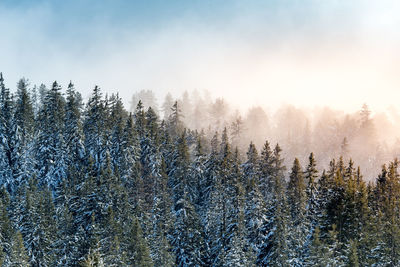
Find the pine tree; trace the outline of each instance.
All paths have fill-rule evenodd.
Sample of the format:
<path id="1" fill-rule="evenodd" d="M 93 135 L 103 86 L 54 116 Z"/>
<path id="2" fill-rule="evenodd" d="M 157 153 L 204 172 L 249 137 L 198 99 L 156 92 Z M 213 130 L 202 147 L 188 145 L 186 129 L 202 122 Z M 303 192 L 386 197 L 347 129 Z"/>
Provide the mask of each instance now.
<path id="1" fill-rule="evenodd" d="M 110 158 L 111 156 L 113 170 L 119 171 L 121 169 L 123 162 L 123 155 L 124 157 L 123 149 L 124 133 L 124 129 L 128 115 L 124 108 L 122 103 L 122 99 L 117 95 L 116 96 L 112 95 L 112 104 L 110 108 L 109 116 L 108 121 L 109 119 L 109 126 L 111 130 L 111 139 Z"/>
<path id="2" fill-rule="evenodd" d="M 121 161 L 119 169 L 120 176 L 122 181 L 129 187 L 134 186 L 135 182 L 138 177 L 140 168 L 139 164 L 140 150 L 139 142 L 137 134 L 135 130 L 134 119 L 132 114 L 130 114 L 127 119 L 125 125 L 123 132 L 122 142 Z"/>
<path id="3" fill-rule="evenodd" d="M 294 161 L 292 169 L 290 175 L 287 190 L 288 203 L 290 216 L 291 228 L 291 238 L 289 242 L 290 255 L 290 259 L 291 265 L 296 266 L 301 266 L 302 257 L 304 252 L 304 246 L 306 242 L 307 229 L 306 216 L 306 193 L 305 182 L 303 176 L 303 172 L 298 159 L 296 158 Z"/>
<path id="4" fill-rule="evenodd" d="M 152 259 L 151 261 L 149 248 L 146 241 L 143 236 L 142 230 L 138 220 L 135 218 L 133 218 L 131 224 L 129 235 L 128 257 L 128 261 L 130 266 L 139 267 L 147 267 L 153 266 Z"/>
<path id="5" fill-rule="evenodd" d="M 5 87 L 2 73 L 0 73 L 0 143 L 1 153 L 0 162 L 1 170 L 0 172 L 1 176 L 0 180 L 1 184 L 5 186 L 9 192 L 16 192 L 18 185 L 16 181 L 16 178 L 18 170 L 17 159 L 19 155 L 15 148 L 15 142 L 16 144 L 15 135 L 16 128 L 13 119 L 14 103 L 9 89 Z"/>
<path id="6" fill-rule="evenodd" d="M 20 135 L 21 135 L 21 141 L 23 147 L 32 139 L 32 135 L 34 128 L 34 115 L 31 97 L 28 91 L 28 83 L 26 79 L 22 79 L 18 82 L 17 91 L 17 99 L 15 105 L 15 114 L 14 116 L 16 125 L 18 126 Z"/>
<path id="7" fill-rule="evenodd" d="M 258 255 L 258 263 L 263 266 L 287 266 L 289 263 L 289 250 L 287 241 L 288 239 L 288 212 L 287 200 L 284 191 L 285 187 L 284 174 L 285 167 L 283 164 L 283 160 L 280 155 L 281 149 L 278 144 L 277 144 L 273 152 L 273 157 L 271 160 L 271 176 L 272 180 L 271 183 L 273 186 L 271 196 L 268 200 L 267 205 L 269 208 L 267 212 L 267 221 L 262 229 L 266 234 L 265 239 Z"/>
<path id="8" fill-rule="evenodd" d="M 256 255 L 252 249 L 248 245 L 247 236 L 245 227 L 244 222 L 245 218 L 244 213 L 244 201 L 245 203 L 244 195 L 244 191 L 241 185 L 240 181 L 238 181 L 237 190 L 235 197 L 237 200 L 237 206 L 235 227 L 231 233 L 232 237 L 230 243 L 230 248 L 225 257 L 223 261 L 225 266 L 255 266 Z"/>
<path id="9" fill-rule="evenodd" d="M 14 123 L 14 148 L 15 156 L 14 160 L 16 169 L 14 173 L 15 183 L 17 185 L 24 183 L 34 174 L 35 161 L 34 150 L 34 128 L 35 124 L 32 104 L 27 87 L 27 80 L 22 79 L 18 82 L 17 97 L 15 104 Z"/>
<path id="10" fill-rule="evenodd" d="M 87 157 L 91 157 L 94 161 L 94 166 L 97 172 L 99 173 L 104 161 L 105 157 L 105 152 L 107 151 L 107 147 L 105 143 L 105 131 L 104 127 L 105 123 L 105 119 L 107 118 L 105 101 L 103 100 L 101 92 L 99 87 L 95 85 L 92 95 L 88 101 L 85 108 L 83 125 L 83 129 L 85 140 L 84 144 L 86 151 Z"/>
<path id="11" fill-rule="evenodd" d="M 318 186 L 317 181 L 318 175 L 318 171 L 316 168 L 316 161 L 313 153 L 310 153 L 309 158 L 309 162 L 304 173 L 304 177 L 306 184 L 306 209 L 305 220 L 306 232 L 305 255 L 307 252 L 311 244 L 311 240 L 314 234 L 315 227 L 318 227 L 319 221 L 322 215 L 322 211 L 320 205 L 318 197 L 319 192 L 318 191 Z"/>
<path id="12" fill-rule="evenodd" d="M 107 214 L 103 224 L 102 223 L 102 228 L 100 239 L 100 247 L 101 255 L 103 255 L 104 264 L 107 266 L 122 266 L 126 264 L 125 261 L 124 254 L 121 248 L 120 244 L 120 240 L 119 240 L 122 235 L 123 230 L 122 227 L 117 219 L 114 214 L 113 208 L 110 205 L 107 210 Z"/>
<path id="13" fill-rule="evenodd" d="M 264 236 L 261 230 L 266 221 L 265 213 L 267 213 L 264 200 L 258 186 L 259 184 L 260 171 L 258 153 L 253 143 L 251 143 L 247 152 L 247 161 L 243 165 L 243 176 L 246 180 L 242 181 L 245 187 L 245 211 L 246 231 L 248 235 L 248 241 L 251 248 L 257 255 L 258 250 L 261 245 L 263 241 Z"/>
<path id="14" fill-rule="evenodd" d="M 396 160 L 389 164 L 388 169 L 384 164 L 382 171 L 377 180 L 376 191 L 377 218 L 381 220 L 381 221 L 378 225 L 379 236 L 378 234 L 378 247 L 376 248 L 375 255 L 377 255 L 382 262 L 387 262 L 391 266 L 395 266 L 399 264 L 399 251 L 398 246 L 400 239 L 399 214 L 398 210 L 396 208 L 399 204 L 400 180 L 400 176 L 398 172 L 398 161 Z"/>
<path id="15" fill-rule="evenodd" d="M 183 130 L 183 126 L 182 117 L 183 117 L 182 112 L 179 105 L 178 106 L 178 101 L 175 101 L 174 105 L 171 108 L 171 113 L 168 119 L 168 126 L 170 134 L 172 137 L 179 136 Z"/>
<path id="16" fill-rule="evenodd" d="M 192 163 L 191 172 L 191 179 L 194 185 L 193 188 L 193 194 L 192 198 L 197 211 L 201 214 L 202 213 L 203 195 L 202 185 L 205 183 L 205 164 L 207 159 L 204 153 L 203 145 L 201 137 L 197 136 L 194 158 Z"/>
<path id="17" fill-rule="evenodd" d="M 28 266 L 30 265 L 29 260 L 29 258 L 27 254 L 24 246 L 22 237 L 21 233 L 17 232 L 13 238 L 12 243 L 10 258 L 9 266 L 13 267 Z"/>
<path id="18" fill-rule="evenodd" d="M 143 202 L 141 205 L 144 212 L 149 213 L 153 205 L 153 201 L 155 196 L 154 185 L 156 181 L 160 176 L 161 160 L 161 154 L 159 150 L 158 127 L 158 120 L 157 116 L 153 110 L 150 108 L 145 114 L 144 135 L 139 139 L 140 144 L 140 148 L 141 154 L 140 153 L 141 175 L 141 183 L 143 187 L 139 196 Z"/>
<path id="19" fill-rule="evenodd" d="M 105 266 L 104 263 L 102 256 L 100 255 L 98 251 L 94 250 L 95 251 L 89 250 L 89 252 L 85 259 L 82 261 L 81 262 L 80 266 L 85 267 L 103 267 Z"/>
<path id="20" fill-rule="evenodd" d="M 67 89 L 67 93 L 65 109 L 65 117 L 64 126 L 65 130 L 64 135 L 66 153 L 67 157 L 66 160 L 66 164 L 71 167 L 72 166 L 77 169 L 81 167 L 84 161 L 84 149 L 83 132 L 81 118 L 81 110 L 82 108 L 81 97 L 79 93 L 75 91 L 74 85 L 70 82 Z"/>
<path id="21" fill-rule="evenodd" d="M 168 177 L 166 173 L 166 163 L 162 160 L 160 176 L 157 180 L 155 185 L 156 187 L 155 191 L 156 191 L 152 212 L 152 228 L 149 242 L 151 250 L 151 256 L 156 267 L 157 266 L 174 266 L 175 260 L 174 256 L 172 253 L 172 248 L 169 242 L 168 237 L 172 229 L 173 223 L 173 216 L 171 212 L 172 204 L 169 187 L 168 186 Z"/>
<path id="22" fill-rule="evenodd" d="M 170 185 L 173 191 L 173 207 L 175 214 L 175 220 L 171 243 L 176 256 L 176 266 L 183 266 L 202 265 L 202 252 L 205 247 L 199 218 L 190 198 L 191 186 L 189 179 L 190 170 L 188 149 L 185 138 L 186 136 L 184 131 L 183 133 L 177 142 L 177 146 L 174 159 L 173 168 L 169 174 L 171 180 Z"/>
<path id="23" fill-rule="evenodd" d="M 57 266 L 70 266 L 76 264 L 78 261 L 78 244 L 76 243 L 75 232 L 76 230 L 74 225 L 73 216 L 66 205 L 62 210 L 58 212 L 57 221 L 57 240 L 54 245 L 55 245 L 56 262 Z"/>
<path id="24" fill-rule="evenodd" d="M 273 153 L 271 149 L 268 141 L 266 141 L 262 148 L 260 160 L 260 168 L 261 174 L 259 179 L 260 181 L 260 191 L 264 198 L 265 199 L 271 198 L 270 197 L 272 193 L 273 183 L 272 184 L 273 178 L 272 179 L 273 171 L 273 164 L 274 160 Z"/>
<path id="25" fill-rule="evenodd" d="M 331 228 L 328 232 L 327 242 L 326 246 L 328 247 L 328 259 L 327 266 L 344 266 L 345 262 L 345 252 L 343 249 L 343 244 L 338 238 L 338 232 L 335 224 L 333 224 Z"/>
<path id="26" fill-rule="evenodd" d="M 359 265 L 357 249 L 357 242 L 353 240 L 350 240 L 350 244 L 349 253 L 348 257 L 347 266 L 352 267 L 358 267 L 361 265 Z"/>
<path id="27" fill-rule="evenodd" d="M 64 178 L 65 180 L 67 167 L 66 168 L 64 149 L 64 127 L 65 105 L 65 101 L 60 92 L 61 88 L 56 81 L 54 82 L 51 90 L 49 90 L 46 96 L 39 116 L 40 124 L 38 125 L 40 128 L 39 136 L 36 145 L 37 169 L 38 171 L 39 185 L 45 185 L 50 186 L 53 190 Z"/>
<path id="28" fill-rule="evenodd" d="M 30 264 L 34 266 L 46 266 L 54 264 L 54 251 L 53 249 L 54 239 L 56 235 L 55 222 L 54 223 L 55 212 L 52 199 L 51 194 L 47 189 L 40 190 L 38 189 L 36 179 L 32 179 L 29 184 L 28 190 L 26 192 L 25 201 L 25 205 L 22 216 L 18 222 L 18 226 L 24 239 L 25 247 L 29 256 Z"/>
<path id="29" fill-rule="evenodd" d="M 9 256 L 11 251 L 12 243 L 12 239 L 14 235 L 14 231 L 11 224 L 7 209 L 8 203 L 8 192 L 3 189 L 1 193 L 0 194 L 0 257 L 2 261 L 3 262 L 7 264 L 9 263 Z M 2 266 L 1 263 L 0 266 Z"/>
<path id="30" fill-rule="evenodd" d="M 3 264 L 5 261 L 5 253 L 4 253 L 2 245 L 0 243 L 0 266 L 3 266 Z"/>
<path id="31" fill-rule="evenodd" d="M 217 177 L 220 167 L 220 160 L 218 154 L 218 146 L 219 144 L 218 133 L 216 132 L 211 140 L 211 150 L 204 164 L 205 164 L 204 178 L 201 182 L 201 192 L 198 193 L 201 195 L 201 203 L 202 209 L 201 214 L 203 221 L 206 216 L 206 213 L 209 208 L 211 200 L 211 195 L 215 188 L 218 179 Z"/>
<path id="32" fill-rule="evenodd" d="M 235 203 L 237 180 L 241 181 L 242 178 L 234 174 L 233 165 L 234 159 L 228 139 L 227 131 L 226 128 L 223 132 L 221 140 L 219 153 L 216 155 L 219 161 L 219 165 L 216 173 L 214 173 L 216 179 L 213 187 L 210 192 L 210 199 L 205 220 L 207 235 L 207 241 L 210 248 L 211 258 L 213 264 L 218 265 L 223 264 L 224 257 L 229 249 L 230 237 L 231 230 L 236 220 L 236 216 Z"/>
<path id="33" fill-rule="evenodd" d="M 317 226 L 313 232 L 312 241 L 309 247 L 309 252 L 304 262 L 305 267 L 306 266 L 310 266 L 323 267 L 329 266 L 330 262 L 330 254 L 328 248 L 320 238 L 320 230 L 318 226 Z"/>
<path id="34" fill-rule="evenodd" d="M 163 117 L 166 122 L 169 118 L 171 114 L 171 108 L 174 104 L 174 102 L 171 94 L 169 93 L 167 93 L 167 94 L 161 108 L 163 113 Z"/>

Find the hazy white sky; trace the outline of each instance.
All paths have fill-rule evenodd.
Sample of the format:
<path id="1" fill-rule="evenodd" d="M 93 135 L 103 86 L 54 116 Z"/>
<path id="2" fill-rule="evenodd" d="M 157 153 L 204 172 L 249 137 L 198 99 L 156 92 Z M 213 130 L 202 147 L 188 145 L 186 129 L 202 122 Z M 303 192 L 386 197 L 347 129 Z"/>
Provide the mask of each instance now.
<path id="1" fill-rule="evenodd" d="M 215 96 L 222 96 L 231 102 L 245 106 L 262 105 L 275 107 L 282 103 L 290 103 L 302 106 L 327 105 L 352 111 L 359 109 L 365 101 L 374 109 L 383 109 L 387 106 L 396 105 L 400 98 L 400 1 L 337 0 L 229 1 L 216 0 L 194 1 L 131 1 L 125 0 L 21 1 L 1 0 L 0 5 L 0 69 L 4 74 L 8 87 L 14 89 L 18 78 L 26 77 L 34 84 L 48 84 L 57 79 L 64 87 L 71 79 L 84 96 L 88 96 L 96 83 L 106 92 L 119 92 L 127 104 L 134 91 L 151 88 L 160 99 L 168 90 L 178 97 L 184 90 L 207 89 Z"/>

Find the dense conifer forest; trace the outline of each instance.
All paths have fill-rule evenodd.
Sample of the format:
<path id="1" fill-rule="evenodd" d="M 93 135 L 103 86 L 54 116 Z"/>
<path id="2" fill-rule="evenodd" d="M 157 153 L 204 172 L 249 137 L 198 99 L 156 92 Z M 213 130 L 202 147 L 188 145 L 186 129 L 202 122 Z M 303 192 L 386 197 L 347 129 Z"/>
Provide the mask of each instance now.
<path id="1" fill-rule="evenodd" d="M 290 165 L 284 164 L 283 152 L 279 145 L 264 139 L 261 149 L 251 142 L 242 149 L 232 140 L 229 127 L 214 133 L 210 137 L 200 130 L 191 130 L 184 122 L 185 115 L 177 101 L 171 101 L 168 115 L 162 119 L 153 107 L 144 108 L 140 98 L 132 113 L 127 111 L 118 95 L 103 95 L 99 87 L 95 87 L 86 104 L 71 82 L 64 91 L 55 81 L 49 89 L 44 86 L 29 88 L 26 80 L 20 79 L 15 94 L 7 88 L 1 74 L 0 86 L 0 266 L 258 266 L 400 266 L 400 187 L 399 162 L 395 159 L 382 166 L 380 174 L 371 181 L 364 180 L 362 170 L 350 159 L 339 156 L 333 159 L 325 170 L 318 168 L 318 159 L 310 150 L 306 158 L 295 158 Z"/>

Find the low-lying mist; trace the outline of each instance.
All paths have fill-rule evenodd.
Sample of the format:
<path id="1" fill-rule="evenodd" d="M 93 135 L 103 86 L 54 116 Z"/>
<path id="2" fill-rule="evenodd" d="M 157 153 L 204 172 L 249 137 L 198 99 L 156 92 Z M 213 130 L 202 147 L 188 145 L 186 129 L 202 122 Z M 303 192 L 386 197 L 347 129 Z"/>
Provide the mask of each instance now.
<path id="1" fill-rule="evenodd" d="M 252 142 L 260 149 L 267 139 L 271 144 L 278 143 L 282 147 L 286 165 L 290 166 L 296 156 L 304 165 L 310 152 L 314 152 L 321 170 L 328 167 L 330 160 L 342 157 L 345 162 L 351 159 L 360 166 L 366 179 L 371 180 L 376 178 L 383 164 L 398 156 L 400 149 L 400 140 L 398 134 L 400 130 L 400 115 L 394 107 L 388 108 L 386 112 L 380 112 L 376 113 L 365 104 L 356 112 L 350 113 L 328 107 L 308 108 L 300 108 L 294 105 L 286 104 L 273 110 L 268 107 L 254 106 L 245 111 L 240 111 L 240 107 L 235 106 L 221 98 L 212 98 L 209 92 L 195 90 L 190 93 L 186 91 L 183 95 L 176 97 L 168 93 L 163 100 L 159 102 L 151 90 L 143 90 L 134 94 L 131 101 L 132 112 L 140 99 L 146 108 L 151 106 L 157 110 L 161 120 L 166 119 L 170 114 L 172 105 L 177 101 L 185 126 L 190 129 L 201 131 L 209 141 L 216 132 L 221 132 L 226 127 L 233 145 L 238 147 L 241 152 L 242 157 L 245 157 L 248 145 Z"/>

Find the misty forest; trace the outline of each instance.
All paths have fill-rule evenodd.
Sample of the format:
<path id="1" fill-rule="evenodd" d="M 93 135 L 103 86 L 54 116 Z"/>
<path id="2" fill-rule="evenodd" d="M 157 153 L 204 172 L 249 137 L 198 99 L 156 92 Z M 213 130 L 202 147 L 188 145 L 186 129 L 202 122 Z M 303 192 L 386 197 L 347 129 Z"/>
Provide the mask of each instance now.
<path id="1" fill-rule="evenodd" d="M 306 110 L 285 104 L 272 112 L 256 106 L 242 113 L 222 98 L 212 98 L 207 92 L 193 91 L 176 98 L 169 94 L 159 104 L 152 90 L 144 90 L 134 93 L 127 110 L 118 94 L 106 95 L 96 86 L 86 101 L 72 83 L 63 88 L 55 81 L 50 87 L 31 85 L 27 79 L 20 79 L 15 89 L 9 89 L 0 74 L 0 266 L 270 266 L 400 266 L 400 174 L 396 153 L 400 152 L 400 142 L 392 137 L 400 125 L 400 116 L 393 108 L 387 113 L 373 113 L 365 103 L 355 114 L 323 108 Z"/>

